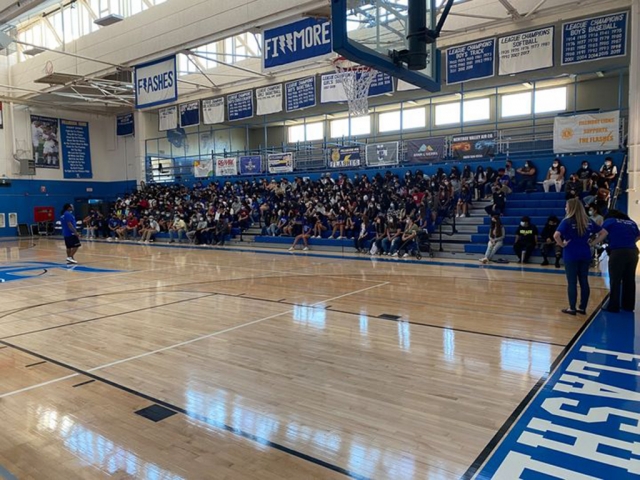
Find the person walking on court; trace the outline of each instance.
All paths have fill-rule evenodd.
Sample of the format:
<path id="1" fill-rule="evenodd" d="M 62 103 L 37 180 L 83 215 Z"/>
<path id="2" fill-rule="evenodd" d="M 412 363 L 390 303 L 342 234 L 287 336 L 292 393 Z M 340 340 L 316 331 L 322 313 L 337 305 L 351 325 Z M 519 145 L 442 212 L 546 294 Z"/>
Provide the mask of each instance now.
<path id="1" fill-rule="evenodd" d="M 554 233 L 554 239 L 559 246 L 563 248 L 563 257 L 568 285 L 567 289 L 569 304 L 569 308 L 561 310 L 563 313 L 576 316 L 576 312 L 585 315 L 589 300 L 590 292 L 588 277 L 591 260 L 590 238 L 603 229 L 588 218 L 584 207 L 578 198 L 574 198 L 567 201 L 565 209 L 567 214 Z M 580 304 L 576 310 L 577 298 L 577 283 L 580 283 Z"/>
<path id="2" fill-rule="evenodd" d="M 75 264 L 79 263 L 73 257 L 81 245 L 76 227 L 76 220 L 73 214 L 74 209 L 73 205 L 67 203 L 64 205 L 61 220 L 61 227 L 66 249 L 67 256 L 66 260 L 68 264 Z"/>
<path id="3" fill-rule="evenodd" d="M 621 308 L 627 311 L 634 311 L 635 307 L 636 286 L 635 277 L 639 254 L 636 244 L 640 239 L 640 231 L 637 224 L 622 212 L 611 209 L 608 214 L 601 230 L 592 243 L 597 244 L 608 237 L 609 253 L 610 298 L 605 310 L 612 313 L 618 313 Z"/>

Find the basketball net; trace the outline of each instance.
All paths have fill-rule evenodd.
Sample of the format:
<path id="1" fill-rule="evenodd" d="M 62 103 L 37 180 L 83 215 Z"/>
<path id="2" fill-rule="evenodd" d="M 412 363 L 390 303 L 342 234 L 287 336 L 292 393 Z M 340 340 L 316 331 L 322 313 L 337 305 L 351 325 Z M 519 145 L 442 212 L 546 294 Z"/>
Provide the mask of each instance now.
<path id="1" fill-rule="evenodd" d="M 369 114 L 368 101 L 369 88 L 377 72 L 371 68 L 366 66 L 360 65 L 350 61 L 343 57 L 339 57 L 333 60 L 333 64 L 336 72 L 341 75 L 342 84 L 348 101 L 350 114 L 355 117 Z"/>

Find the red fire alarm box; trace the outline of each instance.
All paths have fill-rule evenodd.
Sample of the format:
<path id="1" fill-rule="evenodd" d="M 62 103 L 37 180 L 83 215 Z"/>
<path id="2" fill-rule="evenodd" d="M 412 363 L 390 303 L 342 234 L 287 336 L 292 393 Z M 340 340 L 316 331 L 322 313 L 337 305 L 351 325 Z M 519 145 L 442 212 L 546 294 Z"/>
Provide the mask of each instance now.
<path id="1" fill-rule="evenodd" d="M 55 218 L 55 211 L 54 207 L 34 207 L 34 222 L 53 222 Z"/>

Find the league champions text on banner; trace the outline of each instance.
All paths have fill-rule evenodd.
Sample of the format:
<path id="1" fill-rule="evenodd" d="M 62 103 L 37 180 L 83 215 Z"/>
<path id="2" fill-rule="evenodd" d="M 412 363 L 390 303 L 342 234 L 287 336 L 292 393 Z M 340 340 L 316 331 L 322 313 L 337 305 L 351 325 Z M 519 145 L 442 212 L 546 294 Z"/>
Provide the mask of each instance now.
<path id="1" fill-rule="evenodd" d="M 361 151 L 359 146 L 352 147 L 340 147 L 329 149 L 329 168 L 340 168 L 357 167 L 361 165 Z"/>
<path id="2" fill-rule="evenodd" d="M 482 133 L 484 134 L 463 135 L 451 137 L 451 149 L 454 157 L 462 160 L 482 158 L 487 157 L 491 157 L 495 155 L 495 133 Z"/>
<path id="3" fill-rule="evenodd" d="M 446 52 L 446 80 L 447 84 L 452 84 L 461 83 L 467 81 L 493 77 L 495 74 L 495 39 L 488 39 L 456 47 L 449 48 Z"/>
<path id="4" fill-rule="evenodd" d="M 617 150 L 620 146 L 620 111 L 614 111 L 598 114 L 588 114 L 564 117 L 556 117 L 554 123 L 554 153 L 575 153 L 584 152 Z"/>
<path id="5" fill-rule="evenodd" d="M 234 176 L 238 174 L 237 165 L 237 158 L 233 157 L 229 157 L 225 158 L 215 158 L 215 171 L 217 177 L 230 176 Z"/>
<path id="6" fill-rule="evenodd" d="M 266 71 L 287 68 L 307 63 L 332 54 L 332 34 L 330 21 L 324 19 L 306 18 L 289 24 L 265 30 L 263 36 L 263 70 Z"/>
<path id="7" fill-rule="evenodd" d="M 132 112 L 127 114 L 119 115 L 117 117 L 116 126 L 117 136 L 131 136 L 135 134 L 134 121 L 134 116 Z"/>
<path id="8" fill-rule="evenodd" d="M 618 57 L 626 55 L 628 12 L 622 12 L 563 24 L 562 31 L 562 65 L 571 64 L 601 59 Z"/>
<path id="9" fill-rule="evenodd" d="M 554 26 L 541 29 L 517 34 L 499 38 L 499 75 L 510 75 L 518 73 L 552 67 L 554 63 L 553 61 L 554 49 Z"/>
<path id="10" fill-rule="evenodd" d="M 257 106 L 256 111 L 257 115 L 266 115 L 281 112 L 283 108 L 283 89 L 282 84 L 279 84 L 256 89 L 256 96 Z"/>
<path id="11" fill-rule="evenodd" d="M 178 111 L 177 106 L 172 106 L 158 110 L 158 117 L 159 125 L 158 127 L 159 131 L 166 131 L 176 129 L 178 126 Z"/>
<path id="12" fill-rule="evenodd" d="M 289 173 L 293 171 L 294 163 L 294 158 L 292 152 L 286 152 L 288 153 L 273 154 L 269 154 L 267 158 L 268 166 L 268 173 L 272 174 L 281 173 Z"/>
<path id="13" fill-rule="evenodd" d="M 433 137 L 433 138 L 409 140 L 405 141 L 406 150 L 405 163 L 417 163 L 438 162 L 445 158 L 445 137 Z"/>
<path id="14" fill-rule="evenodd" d="M 254 116 L 253 90 L 246 91 L 228 95 L 227 97 L 228 115 L 228 120 L 233 121 L 250 118 Z"/>
<path id="15" fill-rule="evenodd" d="M 63 174 L 65 179 L 92 178 L 92 172 L 89 133 L 89 126 L 87 122 L 60 120 L 60 125 L 63 165 Z"/>
<path id="16" fill-rule="evenodd" d="M 203 119 L 203 123 L 207 125 L 223 123 L 225 120 L 225 102 L 224 97 L 218 97 L 218 98 L 202 100 Z"/>
<path id="17" fill-rule="evenodd" d="M 196 126 L 200 124 L 200 101 L 194 101 L 188 103 L 180 104 L 179 108 L 180 114 L 180 126 L 185 127 Z"/>
<path id="18" fill-rule="evenodd" d="M 176 57 L 172 56 L 166 58 L 135 66 L 134 83 L 135 92 L 136 108 L 145 108 L 173 102 L 177 100 L 178 96 L 176 64 Z"/>
<path id="19" fill-rule="evenodd" d="M 286 100 L 286 111 L 289 112 L 317 106 L 316 105 L 316 77 L 309 77 L 302 79 L 293 81 L 285 84 Z"/>

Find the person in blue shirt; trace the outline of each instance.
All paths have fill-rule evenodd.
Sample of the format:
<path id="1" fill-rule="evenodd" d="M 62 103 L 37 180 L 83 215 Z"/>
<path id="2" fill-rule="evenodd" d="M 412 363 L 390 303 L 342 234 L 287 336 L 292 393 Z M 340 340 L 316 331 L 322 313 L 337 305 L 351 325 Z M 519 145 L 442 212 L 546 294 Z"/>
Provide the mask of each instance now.
<path id="1" fill-rule="evenodd" d="M 617 314 L 621 308 L 627 311 L 635 311 L 636 287 L 635 277 L 639 254 L 636 244 L 640 239 L 640 231 L 637 224 L 622 212 L 611 209 L 607 215 L 600 232 L 592 243 L 597 245 L 608 236 L 610 291 L 610 298 L 605 310 Z"/>
<path id="2" fill-rule="evenodd" d="M 64 204 L 61 220 L 61 224 L 62 234 L 64 238 L 66 249 L 67 257 L 66 259 L 68 264 L 75 264 L 79 263 L 73 257 L 81 245 L 79 238 L 79 235 L 76 229 L 76 220 L 73 214 L 74 208 L 72 204 Z"/>
<path id="3" fill-rule="evenodd" d="M 554 234 L 555 243 L 563 248 L 563 256 L 568 286 L 569 309 L 562 309 L 563 313 L 575 316 L 577 312 L 585 316 L 590 294 L 588 279 L 589 268 L 591 263 L 591 253 L 590 238 L 601 231 L 601 227 L 588 218 L 584 207 L 579 198 L 572 198 L 566 202 L 566 215 Z M 579 281 L 580 287 L 580 306 L 576 310 L 577 298 L 577 285 Z"/>

